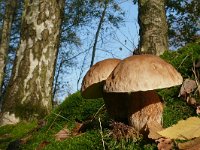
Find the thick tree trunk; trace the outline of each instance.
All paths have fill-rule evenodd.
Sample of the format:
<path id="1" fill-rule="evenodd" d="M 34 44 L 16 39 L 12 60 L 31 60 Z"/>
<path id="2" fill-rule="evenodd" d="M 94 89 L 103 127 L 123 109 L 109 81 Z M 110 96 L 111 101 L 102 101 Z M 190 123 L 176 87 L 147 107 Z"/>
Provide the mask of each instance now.
<path id="1" fill-rule="evenodd" d="M 25 0 L 25 8 L 22 19 L 21 37 L 19 49 L 18 48 L 16 59 L 13 70 L 13 73 L 4 98 L 2 112 L 1 120 L 1 124 L 10 124 L 18 122 L 21 120 L 29 120 L 37 118 L 42 118 L 50 112 L 52 108 L 52 90 L 54 71 L 58 48 L 59 42 L 60 31 L 62 10 L 64 9 L 64 0 Z"/>
<path id="2" fill-rule="evenodd" d="M 4 76 L 4 72 L 6 64 L 7 56 L 9 47 L 10 37 L 11 27 L 14 15 L 15 15 L 17 4 L 17 0 L 7 0 L 6 3 L 6 9 L 3 22 L 2 33 L 0 39 L 0 88 L 2 88 L 2 85 Z M 0 92 L 0 96 L 1 98 L 1 93 L 2 89 Z"/>
<path id="3" fill-rule="evenodd" d="M 165 52 L 164 51 L 168 50 L 168 36 L 167 34 L 168 28 L 166 20 L 165 7 L 164 0 L 138 0 L 138 21 L 140 28 L 139 33 L 140 37 L 139 46 L 139 54 L 144 53 L 159 55 L 163 54 Z"/>

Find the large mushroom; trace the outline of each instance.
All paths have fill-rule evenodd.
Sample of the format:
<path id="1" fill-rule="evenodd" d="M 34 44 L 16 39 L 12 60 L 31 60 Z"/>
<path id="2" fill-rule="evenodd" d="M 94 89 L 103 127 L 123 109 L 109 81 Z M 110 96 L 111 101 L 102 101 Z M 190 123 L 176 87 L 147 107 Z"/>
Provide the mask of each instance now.
<path id="1" fill-rule="evenodd" d="M 106 59 L 99 62 L 98 62 L 90 68 L 84 77 L 82 82 L 81 91 L 82 97 L 88 99 L 102 98 L 103 86 L 105 82 L 105 81 L 110 74 L 117 65 L 121 60 L 120 59 L 110 58 L 111 59 Z"/>
<path id="2" fill-rule="evenodd" d="M 135 55 L 125 59 L 120 62 L 107 79 L 104 88 L 104 98 L 108 112 L 112 117 L 120 119 L 127 119 L 129 124 L 142 133 L 148 131 L 146 128 L 148 123 L 154 122 L 161 124 L 162 120 L 163 105 L 157 93 L 153 90 L 158 89 L 166 88 L 182 84 L 182 76 L 178 73 L 174 67 L 157 56 L 151 55 Z"/>

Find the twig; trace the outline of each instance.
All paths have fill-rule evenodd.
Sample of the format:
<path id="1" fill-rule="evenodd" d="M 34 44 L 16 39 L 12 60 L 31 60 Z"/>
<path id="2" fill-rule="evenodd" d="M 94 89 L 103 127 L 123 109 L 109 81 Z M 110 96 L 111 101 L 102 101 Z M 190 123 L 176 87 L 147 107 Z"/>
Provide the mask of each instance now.
<path id="1" fill-rule="evenodd" d="M 56 120 L 58 116 L 57 114 L 56 116 L 51 124 L 47 130 L 46 133 L 48 132 Z M 59 114 L 61 113 L 60 111 Z"/>
<path id="2" fill-rule="evenodd" d="M 199 93 L 200 96 L 200 87 L 198 77 L 197 78 L 195 67 L 193 62 L 193 64 L 194 68 L 193 66 L 192 71 L 195 77 L 195 81 L 197 85 L 197 89 Z"/>
<path id="3" fill-rule="evenodd" d="M 53 114 L 55 114 L 55 115 L 60 117 L 66 120 L 68 120 L 68 119 L 61 115 L 60 116 L 60 112 L 59 114 L 54 113 L 54 111 Z"/>
<path id="4" fill-rule="evenodd" d="M 94 120 L 99 113 L 101 109 L 106 105 L 104 103 L 92 117 L 90 120 L 84 121 L 84 122 L 80 128 L 78 132 L 84 131 L 88 125 L 89 124 L 94 121 Z"/>
<path id="5" fill-rule="evenodd" d="M 101 122 L 101 121 L 99 116 L 99 120 L 100 130 L 101 138 L 104 150 L 105 150 L 105 143 L 103 138 L 103 134 Z"/>
<path id="6" fill-rule="evenodd" d="M 189 55 L 186 55 L 185 57 L 180 64 L 177 69 L 179 69 L 186 59 Z"/>
<path id="7" fill-rule="evenodd" d="M 97 115 L 100 111 L 105 105 L 104 103 L 93 116 L 93 119 L 95 119 Z"/>

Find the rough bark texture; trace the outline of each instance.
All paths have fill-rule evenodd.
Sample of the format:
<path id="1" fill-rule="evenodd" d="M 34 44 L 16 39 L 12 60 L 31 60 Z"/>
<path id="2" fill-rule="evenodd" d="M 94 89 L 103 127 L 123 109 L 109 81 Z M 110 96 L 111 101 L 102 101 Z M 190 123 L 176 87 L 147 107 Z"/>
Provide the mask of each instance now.
<path id="1" fill-rule="evenodd" d="M 50 112 L 52 108 L 52 88 L 54 72 L 56 58 L 58 49 L 60 30 L 61 22 L 61 18 L 64 5 L 64 0 L 25 0 L 25 7 L 22 19 L 21 37 L 20 44 L 17 54 L 16 60 L 14 66 L 13 73 L 4 98 L 3 105 L 3 112 L 1 118 L 1 124 L 8 124 L 15 123 L 21 120 L 30 120 L 36 118 L 42 118 Z"/>
<path id="2" fill-rule="evenodd" d="M 165 7 L 164 0 L 138 0 L 138 22 L 140 27 L 139 34 L 140 35 L 139 48 L 137 53 L 142 54 L 140 53 L 145 53 L 159 55 L 163 54 L 164 50 L 168 50 L 168 38 L 167 34 L 168 28 L 166 20 Z"/>
<path id="3" fill-rule="evenodd" d="M 16 10 L 17 4 L 17 0 L 7 0 L 6 3 L 6 9 L 3 22 L 2 33 L 0 39 L 0 89 L 2 86 L 4 75 L 4 71 L 6 64 L 7 56 L 9 47 L 10 37 L 11 27 L 14 15 Z M 0 95 L 1 97 L 1 93 L 0 91 Z"/>
<path id="4" fill-rule="evenodd" d="M 147 127 L 147 123 L 152 122 L 153 122 L 157 123 L 161 125 L 162 121 L 163 106 L 162 102 L 159 97 L 155 91 L 144 91 L 146 92 L 139 91 L 141 92 L 123 93 L 104 93 L 104 97 L 105 105 L 110 116 L 117 121 L 127 123 L 141 133 L 147 133 L 148 131 Z"/>

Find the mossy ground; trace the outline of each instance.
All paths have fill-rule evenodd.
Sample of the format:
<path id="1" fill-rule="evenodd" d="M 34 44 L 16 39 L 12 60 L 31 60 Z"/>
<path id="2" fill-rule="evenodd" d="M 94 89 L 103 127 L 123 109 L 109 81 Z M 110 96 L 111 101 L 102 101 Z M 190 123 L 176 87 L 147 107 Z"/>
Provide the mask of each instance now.
<path id="1" fill-rule="evenodd" d="M 130 140 L 122 140 L 118 141 L 114 139 L 110 136 L 110 128 L 109 126 L 111 118 L 110 119 L 105 109 L 100 109 L 104 103 L 102 99 L 95 99 L 87 100 L 82 98 L 79 91 L 70 96 L 48 116 L 44 119 L 46 123 L 43 127 L 37 130 L 34 130 L 37 125 L 36 122 L 29 123 L 25 122 L 22 122 L 14 126 L 9 125 L 9 126 L 0 127 L 0 149 L 6 149 L 9 143 L 18 139 L 26 138 L 25 143 L 20 145 L 21 149 L 29 150 L 42 148 L 44 145 L 43 149 L 53 150 L 57 149 L 64 150 L 62 149 L 73 150 L 85 150 L 89 149 L 94 150 L 103 149 L 102 138 L 100 131 L 100 123 L 98 119 L 100 118 L 102 126 L 103 134 L 103 140 L 104 140 L 106 149 L 113 150 L 141 150 L 145 149 L 147 150 L 156 149 L 156 145 L 154 142 L 141 138 L 136 141 Z M 165 106 L 163 117 L 163 126 L 166 127 L 170 126 L 176 123 L 180 120 L 185 119 L 191 116 L 196 116 L 195 109 L 187 104 L 184 100 L 178 97 L 180 87 L 175 87 L 169 89 L 159 90 L 158 92 L 164 100 Z M 165 53 L 162 57 L 174 65 L 183 76 L 185 78 L 194 78 L 191 69 L 195 60 L 199 59 L 200 50 L 200 46 L 193 44 L 179 50 L 175 52 L 169 52 Z M 92 118 L 99 110 L 99 112 L 93 122 L 87 126 L 85 132 L 79 135 L 68 138 L 62 141 L 56 141 L 54 136 L 57 132 L 66 127 L 70 130 L 74 127 L 76 122 L 83 122 Z M 199 98 L 197 96 L 197 101 Z"/>

